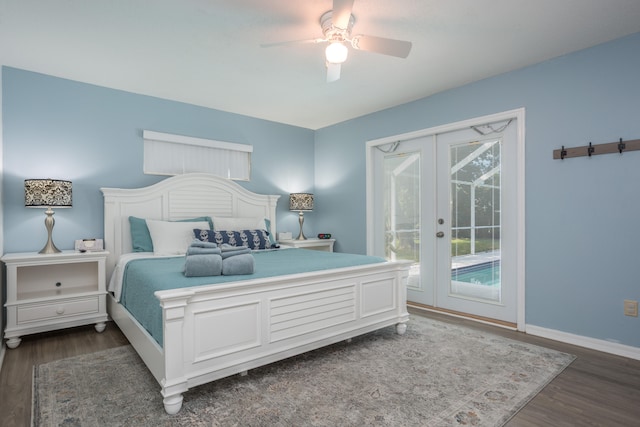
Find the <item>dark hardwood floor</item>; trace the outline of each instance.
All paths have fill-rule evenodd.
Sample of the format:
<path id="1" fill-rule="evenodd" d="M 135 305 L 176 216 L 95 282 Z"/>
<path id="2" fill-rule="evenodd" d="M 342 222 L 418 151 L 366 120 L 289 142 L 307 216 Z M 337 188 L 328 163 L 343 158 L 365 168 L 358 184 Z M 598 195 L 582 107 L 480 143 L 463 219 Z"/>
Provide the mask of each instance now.
<path id="1" fill-rule="evenodd" d="M 6 427 L 19 426 L 30 426 L 31 420 L 32 374 L 34 364 L 36 365 L 85 353 L 89 353 L 127 344 L 128 341 L 113 322 L 108 322 L 105 331 L 101 333 L 97 333 L 92 325 L 74 328 L 47 333 L 24 336 L 20 345 L 15 350 L 7 348 L 0 376 L 0 426 Z"/>
<path id="2" fill-rule="evenodd" d="M 508 422 L 507 427 L 550 426 L 556 427 L 569 426 L 640 426 L 640 361 L 624 358 L 553 341 L 449 316 L 410 309 L 411 315 L 420 315 L 487 331 L 516 340 L 535 344 L 576 355 L 577 359 L 550 383 L 513 418 Z M 7 349 L 0 377 L 0 426 L 29 426 L 31 416 L 32 366 L 39 364 L 84 353 L 94 352 L 126 344 L 127 340 L 113 323 L 109 322 L 105 331 L 99 334 L 90 326 L 24 337 L 18 349 Z"/>

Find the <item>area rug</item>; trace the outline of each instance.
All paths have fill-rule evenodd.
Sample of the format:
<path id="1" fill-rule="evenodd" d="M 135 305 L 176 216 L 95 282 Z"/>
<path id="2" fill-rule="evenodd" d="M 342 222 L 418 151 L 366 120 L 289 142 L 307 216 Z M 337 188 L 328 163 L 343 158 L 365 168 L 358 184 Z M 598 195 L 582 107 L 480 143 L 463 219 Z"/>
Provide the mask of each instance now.
<path id="1" fill-rule="evenodd" d="M 237 375 L 194 388 L 185 393 L 183 407 L 176 416 L 167 415 L 164 410 L 158 384 L 129 345 L 43 364 L 34 368 L 34 400 L 32 425 L 38 426 L 333 426 L 499 426 L 505 423 L 573 360 L 574 356 L 500 337 L 496 335 L 412 315 L 406 334 L 400 337 L 392 327 L 369 334 L 250 371 L 246 377 Z"/>

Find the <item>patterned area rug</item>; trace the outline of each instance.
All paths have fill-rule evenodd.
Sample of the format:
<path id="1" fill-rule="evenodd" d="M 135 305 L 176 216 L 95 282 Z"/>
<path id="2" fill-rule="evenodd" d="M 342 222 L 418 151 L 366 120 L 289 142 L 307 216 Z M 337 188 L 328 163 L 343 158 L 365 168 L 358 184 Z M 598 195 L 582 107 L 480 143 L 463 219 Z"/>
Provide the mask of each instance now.
<path id="1" fill-rule="evenodd" d="M 130 345 L 47 363 L 34 368 L 34 389 L 33 426 L 392 426 L 499 426 L 505 423 L 573 360 L 574 356 L 500 337 L 495 335 L 412 315 L 406 335 L 398 336 L 391 327 L 299 356 L 250 371 L 248 376 L 232 376 L 185 392 L 183 407 L 177 415 L 171 416 L 164 412 L 159 387 Z"/>

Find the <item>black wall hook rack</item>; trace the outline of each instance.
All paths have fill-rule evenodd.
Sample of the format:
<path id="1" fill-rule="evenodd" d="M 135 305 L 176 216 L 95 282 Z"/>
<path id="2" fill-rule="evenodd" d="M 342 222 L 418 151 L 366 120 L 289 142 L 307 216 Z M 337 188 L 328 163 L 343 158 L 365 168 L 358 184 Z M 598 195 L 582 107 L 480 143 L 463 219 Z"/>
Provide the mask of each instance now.
<path id="1" fill-rule="evenodd" d="M 621 138 L 618 142 L 614 142 L 601 144 L 592 144 L 591 142 L 586 146 L 567 148 L 563 147 L 553 151 L 553 159 L 564 159 L 574 157 L 579 157 L 586 156 L 591 157 L 595 155 L 614 153 L 622 154 L 623 152 L 640 150 L 640 139 L 625 141 Z"/>

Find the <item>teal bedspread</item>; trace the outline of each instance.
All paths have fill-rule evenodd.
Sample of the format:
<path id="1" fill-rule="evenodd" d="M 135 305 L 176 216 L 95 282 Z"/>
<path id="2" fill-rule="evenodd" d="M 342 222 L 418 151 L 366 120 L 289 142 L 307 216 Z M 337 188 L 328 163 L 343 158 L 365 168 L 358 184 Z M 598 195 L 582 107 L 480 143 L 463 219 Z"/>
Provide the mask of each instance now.
<path id="1" fill-rule="evenodd" d="M 154 295 L 156 291 L 203 285 L 216 284 L 309 272 L 384 262 L 384 258 L 351 254 L 325 252 L 301 249 L 287 249 L 271 251 L 254 252 L 255 262 L 255 271 L 253 275 L 187 277 L 183 274 L 185 257 L 157 258 L 147 258 L 130 261 L 125 268 L 121 298 L 121 302 L 127 309 L 161 346 L 163 345 L 162 312 L 158 302 Z"/>

